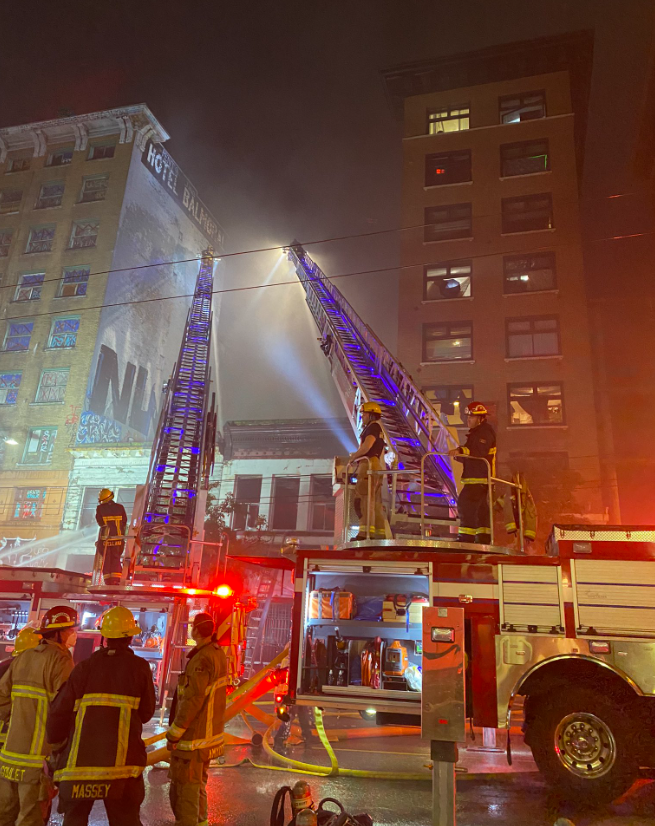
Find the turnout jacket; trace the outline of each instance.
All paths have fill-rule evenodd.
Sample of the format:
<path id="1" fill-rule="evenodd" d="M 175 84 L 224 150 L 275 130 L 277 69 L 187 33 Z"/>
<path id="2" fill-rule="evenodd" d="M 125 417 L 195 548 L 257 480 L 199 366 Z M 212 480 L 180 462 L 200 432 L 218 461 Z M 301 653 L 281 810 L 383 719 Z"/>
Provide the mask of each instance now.
<path id="1" fill-rule="evenodd" d="M 469 430 L 465 444 L 460 447 L 460 460 L 463 464 L 463 468 L 461 480 L 462 484 L 487 484 L 488 478 L 488 468 L 485 462 L 466 457 L 478 457 L 486 459 L 491 467 L 491 473 L 495 476 L 496 436 L 494 429 L 486 420 L 476 427 Z"/>
<path id="2" fill-rule="evenodd" d="M 63 753 L 58 757 L 54 777 L 57 783 L 88 781 L 99 781 L 108 784 L 112 781 L 140 776 L 146 764 L 146 749 L 141 737 L 143 724 L 149 721 L 154 714 L 156 701 L 153 682 L 149 664 L 128 648 L 118 650 L 101 648 L 75 667 L 67 683 L 52 703 L 47 722 L 47 734 L 49 742 L 58 747 L 64 744 Z"/>
<path id="3" fill-rule="evenodd" d="M 103 541 L 109 538 L 124 535 L 127 522 L 127 516 L 123 505 L 113 501 L 103 502 L 97 505 L 95 517 L 97 523 L 100 527 L 99 540 Z"/>
<path id="4" fill-rule="evenodd" d="M 209 760 L 223 754 L 224 737 L 223 733 L 226 703 L 227 661 L 225 654 L 217 642 L 212 641 L 196 647 L 187 655 L 188 663 L 179 680 L 170 715 L 170 725 L 166 736 L 177 757 L 191 758 L 194 752 L 200 752 L 200 760 Z"/>
<path id="5" fill-rule="evenodd" d="M 14 660 L 0 682 L 0 724 L 8 722 L 5 741 L 0 752 L 0 777 L 18 782 L 39 783 L 43 773 L 43 764 L 50 751 L 46 738 L 46 723 L 49 707 L 60 687 L 66 682 L 74 667 L 72 654 L 64 645 L 52 640 L 43 640 L 35 648 L 27 650 Z"/>

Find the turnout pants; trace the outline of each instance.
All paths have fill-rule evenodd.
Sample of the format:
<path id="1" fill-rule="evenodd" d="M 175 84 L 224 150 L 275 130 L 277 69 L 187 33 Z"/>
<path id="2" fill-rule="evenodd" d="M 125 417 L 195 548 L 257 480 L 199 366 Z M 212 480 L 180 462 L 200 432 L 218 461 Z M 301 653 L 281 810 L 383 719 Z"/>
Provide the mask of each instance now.
<path id="1" fill-rule="evenodd" d="M 49 802 L 43 798 L 41 783 L 21 783 L 8 780 L 0 777 L 0 826 L 44 826 L 46 813 L 49 809 Z"/>
<path id="2" fill-rule="evenodd" d="M 170 781 L 170 789 L 169 793 L 171 806 L 175 819 L 175 826 L 207 826 L 208 818 L 207 786 L 209 761 L 201 759 L 205 755 L 197 751 L 192 751 L 190 759 L 180 758 L 171 752 L 169 773 Z"/>
<path id="3" fill-rule="evenodd" d="M 483 544 L 491 544 L 489 504 L 488 499 L 488 486 L 484 484 L 464 484 L 458 498 L 458 510 L 459 524 L 458 539 Z"/>
<path id="4" fill-rule="evenodd" d="M 140 817 L 140 808 L 145 796 L 143 775 L 136 778 L 131 778 L 120 781 L 122 793 L 120 796 L 102 798 L 97 790 L 103 785 L 101 780 L 96 779 L 87 781 L 82 780 L 74 783 L 67 783 L 68 789 L 61 788 L 59 808 L 64 814 L 63 826 L 87 826 L 91 811 L 96 800 L 102 799 L 106 812 L 109 826 L 143 826 Z M 76 792 L 76 788 L 88 793 L 90 797 L 72 797 Z"/>
<path id="5" fill-rule="evenodd" d="M 368 471 L 379 471 L 383 468 L 379 457 L 372 457 L 369 462 L 363 459 L 357 464 L 357 481 L 355 489 L 355 497 L 359 499 L 361 511 L 359 531 L 358 535 L 362 538 L 373 538 L 386 539 L 385 524 L 385 517 L 382 505 L 382 476 L 378 474 L 368 477 Z M 369 478 L 370 480 L 371 502 L 369 507 Z M 371 525 L 367 523 L 370 508 Z"/>

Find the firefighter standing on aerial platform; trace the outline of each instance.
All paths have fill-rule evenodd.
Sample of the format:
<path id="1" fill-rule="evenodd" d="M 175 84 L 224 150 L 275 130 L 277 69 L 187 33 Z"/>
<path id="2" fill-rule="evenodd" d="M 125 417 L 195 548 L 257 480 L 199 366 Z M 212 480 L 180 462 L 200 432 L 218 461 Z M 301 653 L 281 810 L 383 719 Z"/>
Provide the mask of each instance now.
<path id="1" fill-rule="evenodd" d="M 463 467 L 461 480 L 462 488 L 458 498 L 458 514 L 459 522 L 458 541 L 477 542 L 483 544 L 491 544 L 491 539 L 488 488 L 488 477 L 490 468 L 492 477 L 495 475 L 496 435 L 494 430 L 487 420 L 488 410 L 483 404 L 471 402 L 466 409 L 469 430 L 465 444 L 449 451 L 451 456 L 460 457 Z"/>
<path id="2" fill-rule="evenodd" d="M 114 493 L 108 489 L 101 489 L 98 499 L 99 503 L 96 510 L 96 520 L 100 528 L 98 539 L 96 543 L 96 563 L 102 566 L 103 579 L 105 584 L 119 584 L 122 571 L 121 558 L 125 546 L 124 536 L 127 523 L 126 511 L 122 505 L 114 501 Z"/>
<path id="3" fill-rule="evenodd" d="M 380 421 L 382 413 L 380 406 L 374 402 L 367 402 L 362 405 L 360 410 L 364 427 L 360 437 L 360 446 L 356 452 L 350 455 L 349 463 L 360 460 L 357 467 L 357 480 L 354 499 L 359 500 L 360 516 L 360 526 L 356 540 L 386 539 L 384 510 L 382 504 L 382 475 L 378 472 L 383 469 L 383 458 L 386 446 Z M 369 508 L 373 524 L 368 525 L 367 520 Z M 369 507 L 369 479 L 372 500 Z M 369 477 L 369 470 L 374 473 Z"/>

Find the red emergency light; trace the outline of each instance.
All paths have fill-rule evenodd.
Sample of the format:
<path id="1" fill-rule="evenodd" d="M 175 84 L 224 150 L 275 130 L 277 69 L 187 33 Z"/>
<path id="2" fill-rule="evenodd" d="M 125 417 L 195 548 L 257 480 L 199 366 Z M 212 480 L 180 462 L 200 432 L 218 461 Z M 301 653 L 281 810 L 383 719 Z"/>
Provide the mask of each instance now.
<path id="1" fill-rule="evenodd" d="M 234 592 L 230 586 L 226 584 L 220 584 L 213 592 L 214 595 L 224 599 L 232 596 Z"/>

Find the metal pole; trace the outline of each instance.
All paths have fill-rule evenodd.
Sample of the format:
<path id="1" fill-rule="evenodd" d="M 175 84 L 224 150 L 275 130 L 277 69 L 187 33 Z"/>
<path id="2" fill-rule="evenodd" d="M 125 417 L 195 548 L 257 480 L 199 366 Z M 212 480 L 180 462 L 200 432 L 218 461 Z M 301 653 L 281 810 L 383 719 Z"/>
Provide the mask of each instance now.
<path id="1" fill-rule="evenodd" d="M 367 498 L 366 521 L 366 534 L 369 539 L 372 538 L 370 529 L 371 525 L 371 509 L 372 487 L 372 478 L 371 463 L 369 457 L 364 457 L 367 462 L 368 467 L 367 474 Z"/>
<path id="2" fill-rule="evenodd" d="M 436 758 L 444 746 L 450 746 L 455 744 L 447 744 L 437 741 L 431 741 L 431 749 L 433 761 L 432 780 L 432 826 L 456 826 L 455 775 L 455 762 L 446 762 Z"/>
<path id="3" fill-rule="evenodd" d="M 517 475 L 518 487 L 517 493 L 518 513 L 519 526 L 520 549 L 522 553 L 525 553 L 524 531 L 523 520 L 523 514 L 522 487 L 520 474 Z M 526 497 L 526 505 L 527 503 L 527 495 Z"/>
<path id="4" fill-rule="evenodd" d="M 426 454 L 421 459 L 421 473 L 420 477 L 421 481 L 421 521 L 420 525 L 421 535 L 422 540 L 425 536 L 425 491 L 424 487 L 425 481 L 424 475 Z"/>

